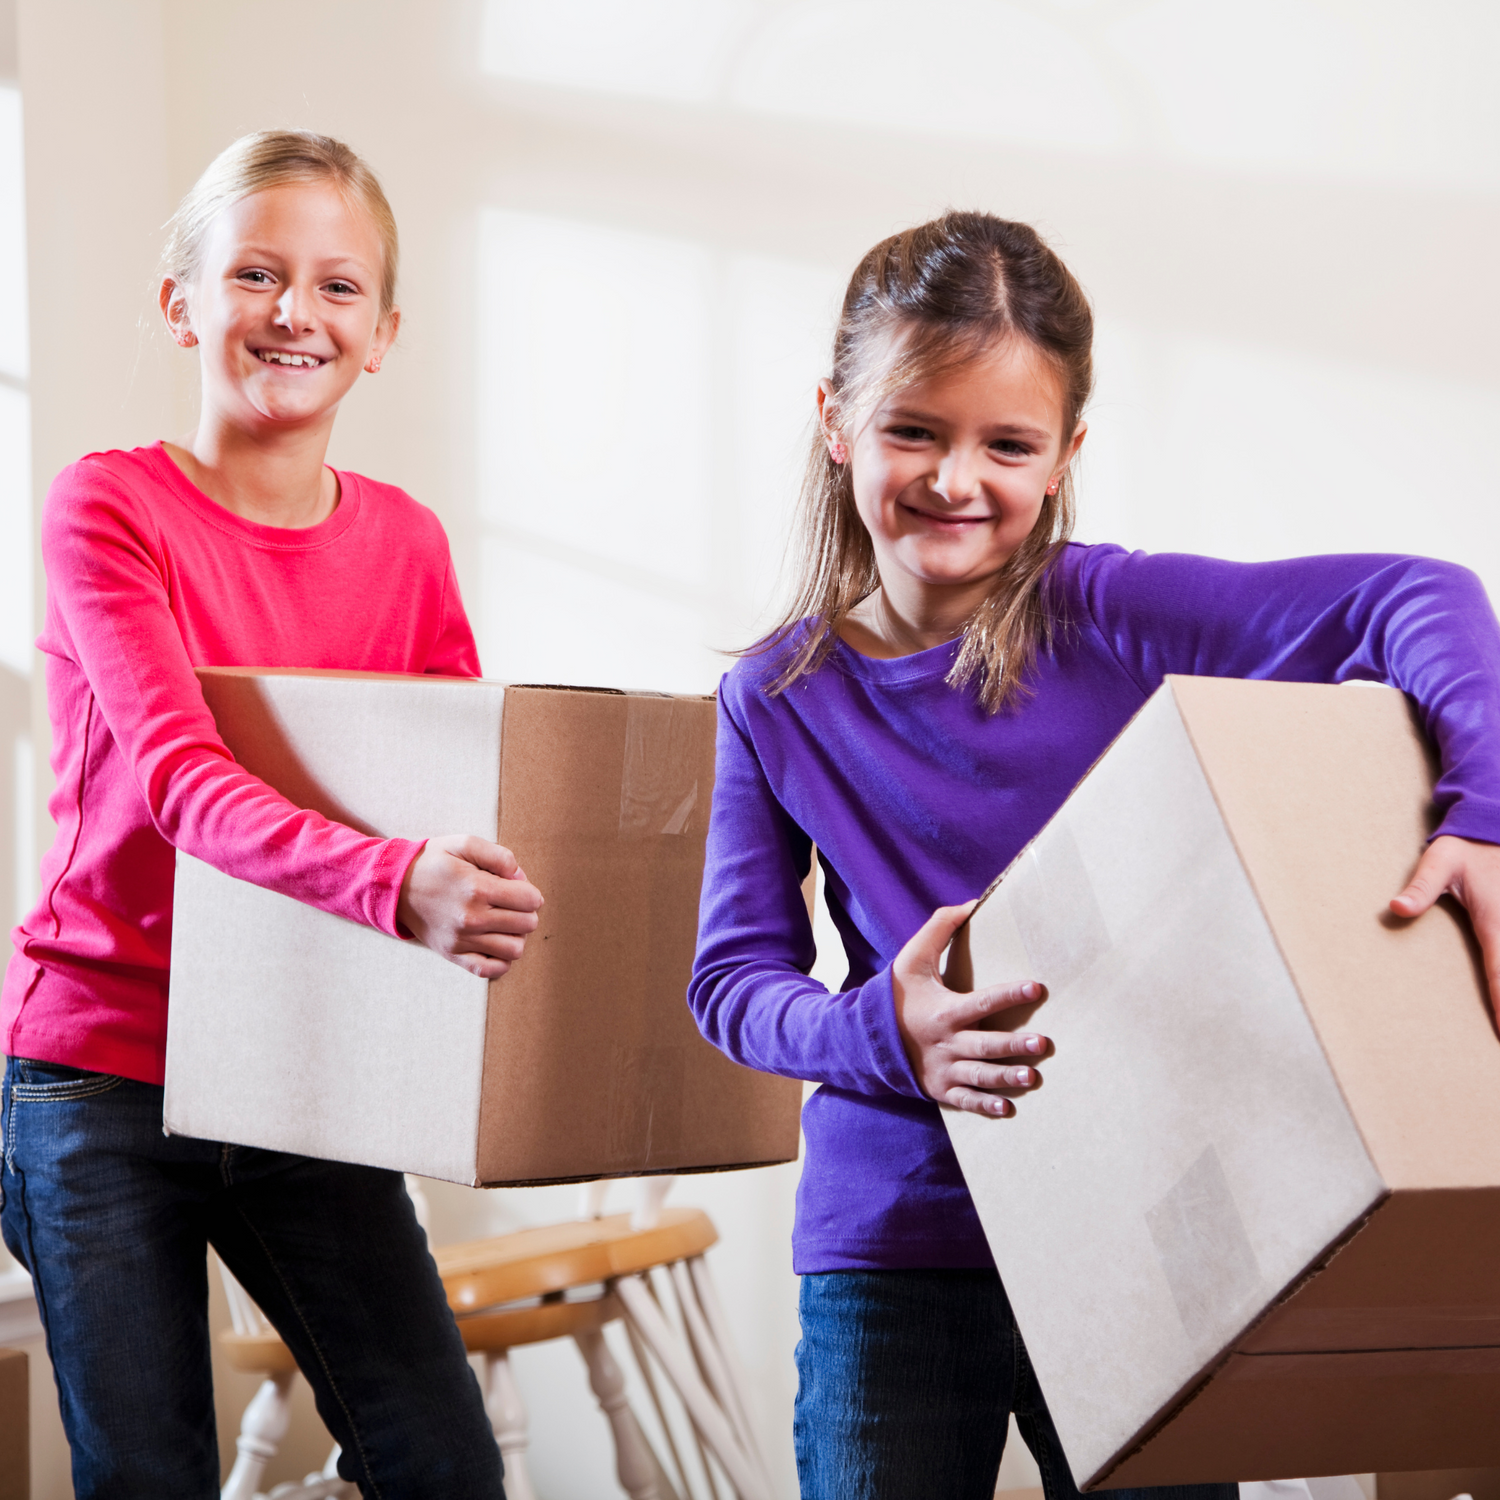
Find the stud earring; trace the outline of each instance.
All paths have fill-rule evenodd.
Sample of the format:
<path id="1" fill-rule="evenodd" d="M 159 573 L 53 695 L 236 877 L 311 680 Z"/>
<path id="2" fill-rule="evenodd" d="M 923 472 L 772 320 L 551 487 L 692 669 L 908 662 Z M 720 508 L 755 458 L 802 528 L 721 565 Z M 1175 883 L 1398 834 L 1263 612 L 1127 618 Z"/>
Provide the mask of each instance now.
<path id="1" fill-rule="evenodd" d="M 829 444 L 829 455 L 834 464 L 841 465 L 847 461 L 848 454 L 844 443 L 835 441 Z"/>
<path id="2" fill-rule="evenodd" d="M 1055 480 L 1047 486 L 1046 494 L 1055 496 L 1058 493 L 1060 481 Z"/>
<path id="3" fill-rule="evenodd" d="M 381 357 L 374 354 L 364 367 L 368 373 L 375 374 L 379 372 L 381 365 Z"/>
<path id="4" fill-rule="evenodd" d="M 195 334 L 188 330 L 176 334 L 176 341 L 180 347 L 186 348 L 195 347 L 198 341 Z"/>

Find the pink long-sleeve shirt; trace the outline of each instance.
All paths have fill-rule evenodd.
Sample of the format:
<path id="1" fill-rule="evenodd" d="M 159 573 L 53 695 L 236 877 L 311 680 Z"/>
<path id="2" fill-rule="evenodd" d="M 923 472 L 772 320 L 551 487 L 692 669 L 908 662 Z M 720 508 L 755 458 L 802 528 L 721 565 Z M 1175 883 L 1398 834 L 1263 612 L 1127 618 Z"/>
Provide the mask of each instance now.
<path id="1" fill-rule="evenodd" d="M 230 874 L 393 934 L 401 882 L 420 844 L 369 837 L 294 805 L 237 765 L 219 737 L 193 671 L 197 666 L 259 666 L 478 676 L 478 660 L 441 524 L 402 490 L 340 471 L 341 501 L 328 520 L 306 529 L 269 528 L 237 517 L 196 489 L 160 446 L 89 455 L 61 473 L 50 489 L 41 527 L 48 591 L 43 633 L 56 788 L 49 805 L 59 833 L 41 868 L 41 899 L 13 934 L 15 946 L 0 995 L 4 1052 L 159 1084 L 164 1068 L 175 848 Z"/>

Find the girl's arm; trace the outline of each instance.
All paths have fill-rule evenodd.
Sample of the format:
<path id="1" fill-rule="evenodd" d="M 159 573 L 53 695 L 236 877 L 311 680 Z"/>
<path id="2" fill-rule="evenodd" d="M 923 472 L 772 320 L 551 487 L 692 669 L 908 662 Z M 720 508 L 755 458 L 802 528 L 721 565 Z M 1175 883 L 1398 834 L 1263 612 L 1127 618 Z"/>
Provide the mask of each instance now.
<path id="1" fill-rule="evenodd" d="M 733 1059 L 749 1067 L 869 1093 L 920 1095 L 895 1029 L 888 971 L 837 997 L 808 975 L 815 956 L 811 924 L 800 886 L 811 867 L 812 841 L 787 816 L 772 794 L 747 735 L 735 720 L 722 689 L 719 697 L 715 784 L 707 847 L 697 951 L 688 1000 L 704 1036 Z"/>
<path id="2" fill-rule="evenodd" d="M 464 608 L 452 559 L 447 555 L 439 630 L 422 671 L 427 674 L 445 676 L 480 677 L 480 665 L 473 633 Z"/>
<path id="3" fill-rule="evenodd" d="M 535 929 L 542 900 L 509 849 L 479 837 L 458 835 L 427 840 L 408 867 L 401 886 L 397 911 L 399 929 L 450 961 L 487 980 L 500 977 L 522 953 L 525 936 Z M 476 677 L 481 674 L 478 654 L 450 555 L 446 556 L 439 631 L 422 670 L 431 675 Z"/>
<path id="4" fill-rule="evenodd" d="M 372 838 L 296 806 L 236 764 L 216 731 L 169 604 L 169 572 L 147 508 L 110 474 L 89 464 L 66 472 L 55 486 L 43 516 L 42 543 L 48 581 L 49 648 L 74 656 L 88 680 L 97 710 L 121 751 L 158 830 L 169 843 L 235 876 L 394 935 L 403 880 L 422 846 L 409 840 Z"/>
<path id="5" fill-rule="evenodd" d="M 973 1022 L 1008 1005 L 1034 1003 L 1038 993 L 998 988 L 963 997 L 946 992 L 947 1034 L 963 1028 L 948 1051 L 924 1063 L 898 1020 L 898 989 L 919 986 L 929 967 L 935 983 L 938 956 L 967 909 L 947 909 L 923 928 L 897 961 L 859 987 L 834 995 L 808 974 L 815 956 L 811 924 L 800 886 L 811 865 L 811 841 L 777 803 L 751 744 L 721 689 L 719 700 L 716 777 L 700 914 L 698 947 L 688 1001 L 705 1037 L 744 1066 L 872 1095 L 899 1095 L 961 1103 L 955 1092 L 977 1087 L 1024 1089 L 1034 1081 L 1026 1071 L 991 1065 L 1009 1057 L 1036 1059 L 1047 1049 L 1042 1039 L 990 1030 L 970 1031 Z M 1008 1113 L 1009 1104 L 989 1096 L 986 1112 Z M 938 931 L 939 917 L 949 923 L 946 934 Z"/>
<path id="6" fill-rule="evenodd" d="M 1376 681 L 1400 688 L 1411 697 L 1442 761 L 1434 796 L 1441 820 L 1437 833 L 1500 843 L 1500 628 L 1478 576 L 1457 565 L 1424 558 L 1364 555 L 1315 557 L 1249 564 L 1170 554 L 1150 555 L 1099 547 L 1084 549 L 1079 586 L 1084 607 L 1121 664 L 1146 694 L 1155 690 L 1167 673 L 1314 682 Z"/>
<path id="7" fill-rule="evenodd" d="M 1243 565 L 1187 556 L 1130 554 L 1108 547 L 1088 551 L 1081 581 L 1085 607 L 1122 664 L 1148 692 L 1169 672 L 1301 681 L 1377 680 L 1407 692 L 1441 758 L 1434 798 L 1441 820 L 1408 885 L 1390 904 L 1395 914 L 1419 917 L 1447 892 L 1466 906 L 1481 947 L 1492 1002 L 1500 1012 L 1500 630 L 1482 584 L 1469 569 L 1431 559 L 1383 556 L 1333 556 Z"/>

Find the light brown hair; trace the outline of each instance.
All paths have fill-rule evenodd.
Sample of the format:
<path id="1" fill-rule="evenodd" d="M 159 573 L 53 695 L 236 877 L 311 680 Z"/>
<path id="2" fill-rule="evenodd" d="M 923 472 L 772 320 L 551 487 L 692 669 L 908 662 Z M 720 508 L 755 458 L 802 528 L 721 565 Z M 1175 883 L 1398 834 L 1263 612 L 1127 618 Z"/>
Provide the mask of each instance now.
<path id="1" fill-rule="evenodd" d="M 400 247 L 394 215 L 374 172 L 350 147 L 328 136 L 305 131 L 268 130 L 245 135 L 221 151 L 187 193 L 167 226 L 168 235 L 159 272 L 185 286 L 191 284 L 200 269 L 204 243 L 210 226 L 225 208 L 258 192 L 295 183 L 328 182 L 371 217 L 382 245 L 381 316 L 388 316 L 394 310 Z"/>
<path id="2" fill-rule="evenodd" d="M 835 338 L 825 420 L 830 430 L 851 435 L 876 406 L 896 391 L 961 366 L 1018 337 L 1039 351 L 1058 375 L 1063 395 L 1062 444 L 1070 442 L 1092 389 L 1092 312 L 1078 282 L 1032 227 L 983 213 L 951 212 L 876 244 L 855 269 L 845 296 Z M 850 463 L 834 464 L 822 433 L 815 431 L 802 486 L 799 519 L 801 570 L 794 596 L 779 624 L 748 653 L 765 653 L 787 642 L 804 619 L 809 623 L 768 690 L 775 695 L 822 664 L 835 647 L 839 625 L 880 583 L 872 541 L 855 507 Z M 1058 621 L 1045 595 L 1049 567 L 1072 531 L 1074 511 L 1071 474 L 1064 473 L 1056 495 L 1047 495 L 1031 533 L 1001 569 L 987 597 L 970 618 L 948 682 L 958 688 L 978 679 L 979 701 L 992 713 L 1028 692 L 1024 678 L 1040 647 L 1050 648 Z"/>

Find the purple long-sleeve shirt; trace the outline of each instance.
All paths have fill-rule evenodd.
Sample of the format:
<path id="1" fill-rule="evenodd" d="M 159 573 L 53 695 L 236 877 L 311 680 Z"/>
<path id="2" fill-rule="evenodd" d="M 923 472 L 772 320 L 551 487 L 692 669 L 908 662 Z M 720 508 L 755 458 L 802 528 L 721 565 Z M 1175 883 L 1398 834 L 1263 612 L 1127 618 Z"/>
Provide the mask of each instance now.
<path id="1" fill-rule="evenodd" d="M 918 1085 L 898 1037 L 890 963 L 936 907 L 976 897 L 1055 813 L 1090 766 L 1169 673 L 1334 682 L 1356 679 L 1388 683 L 1409 693 L 1441 755 L 1438 831 L 1500 844 L 1500 630 L 1478 577 L 1457 566 L 1418 558 L 1340 555 L 1252 565 L 1072 544 L 1061 554 L 1052 582 L 1066 625 L 1032 672 L 1033 696 L 993 716 L 945 682 L 955 643 L 897 659 L 870 659 L 841 644 L 824 666 L 775 698 L 763 690 L 778 670 L 775 654 L 742 659 L 720 686 L 717 775 L 690 1003 L 704 1035 L 734 1059 L 751 1067 L 820 1083 L 803 1111 L 807 1153 L 798 1198 L 793 1260 L 799 1273 L 856 1268 L 987 1267 L 993 1263 L 939 1113 Z M 851 969 L 839 995 L 808 977 L 815 946 L 800 889 L 815 843 Z"/>

